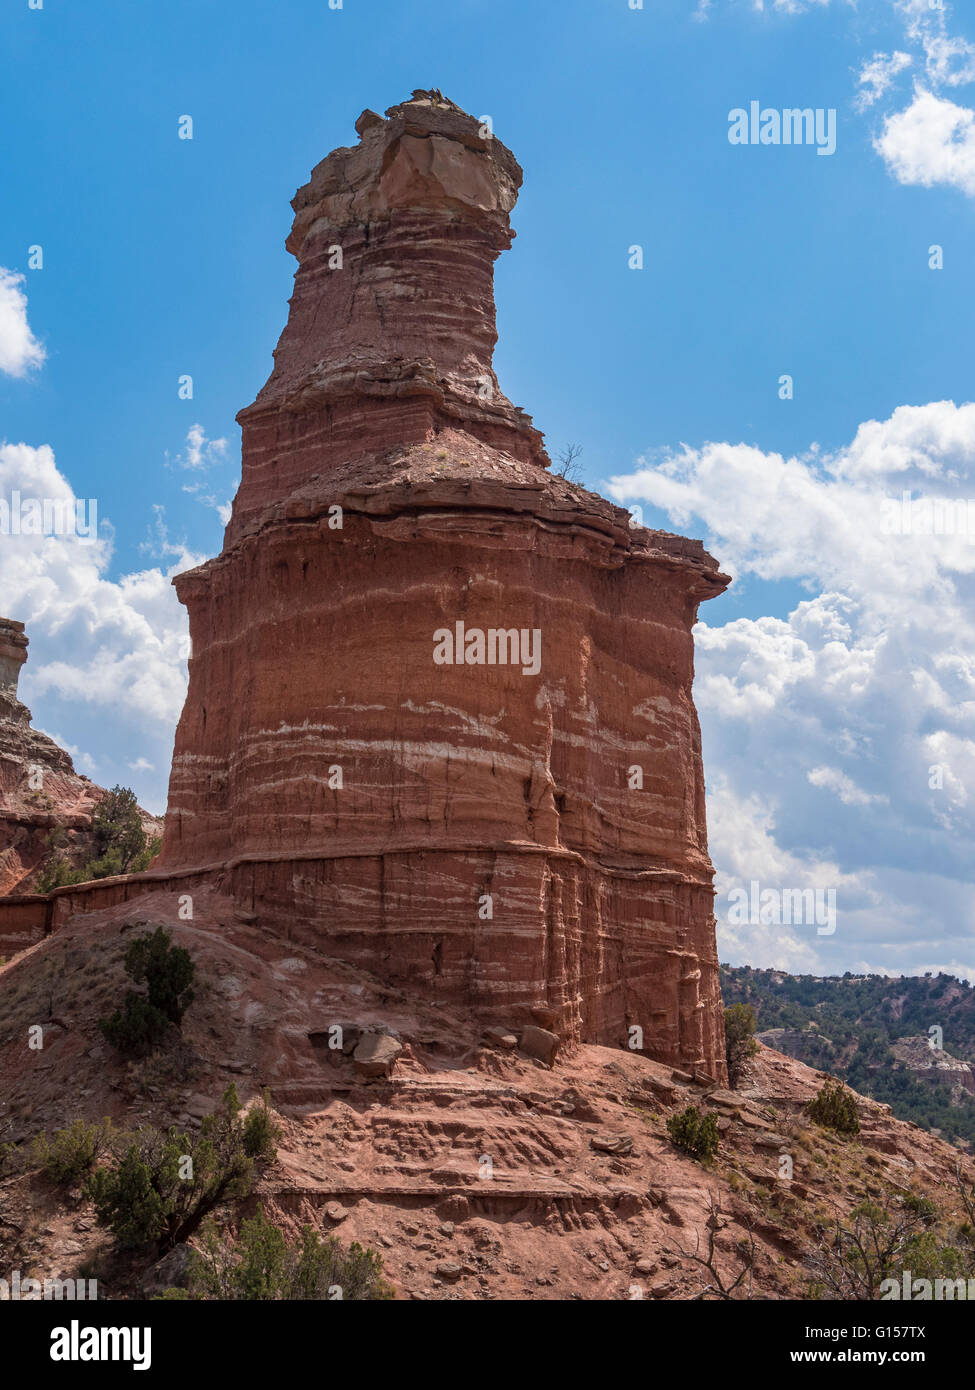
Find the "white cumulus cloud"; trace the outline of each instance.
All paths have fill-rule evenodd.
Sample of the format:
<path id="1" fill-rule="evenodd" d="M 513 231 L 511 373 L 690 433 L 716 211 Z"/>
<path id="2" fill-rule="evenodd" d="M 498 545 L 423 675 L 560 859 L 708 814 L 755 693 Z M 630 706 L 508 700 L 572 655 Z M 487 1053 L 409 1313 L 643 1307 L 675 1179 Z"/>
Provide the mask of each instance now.
<path id="1" fill-rule="evenodd" d="M 877 53 L 862 66 L 858 78 L 859 91 L 856 102 L 858 109 L 862 110 L 871 105 L 884 96 L 893 85 L 898 75 L 912 65 L 911 55 L 900 51 L 896 51 L 891 54 Z"/>
<path id="2" fill-rule="evenodd" d="M 868 793 L 856 785 L 848 775 L 836 768 L 821 766 L 812 769 L 806 774 L 811 785 L 833 791 L 845 805 L 858 805 L 865 806 L 875 802 L 888 802 L 886 795 Z"/>
<path id="3" fill-rule="evenodd" d="M 170 542 L 165 564 L 109 579 L 112 545 L 111 528 L 102 520 L 97 538 L 87 540 L 75 534 L 12 534 L 8 523 L 0 537 L 0 612 L 25 623 L 31 646 L 20 687 L 24 698 L 47 708 L 53 704 L 59 722 L 78 708 L 102 713 L 112 728 L 112 753 L 140 772 L 169 767 L 173 733 L 185 697 L 188 638 L 186 615 L 170 583 L 173 574 L 200 563 L 203 559 Z M 4 443 L 0 445 L 0 518 L 16 512 L 18 497 L 61 503 L 70 515 L 78 500 L 48 446 Z M 155 805 L 164 804 L 165 781 L 156 775 Z M 106 761 L 107 751 L 99 748 L 99 766 Z"/>
<path id="4" fill-rule="evenodd" d="M 815 447 L 793 458 L 729 442 L 683 448 L 611 481 L 608 490 L 618 501 L 656 505 L 678 529 L 702 532 L 724 568 L 751 584 L 786 581 L 808 592 L 783 615 L 710 620 L 706 605 L 696 629 L 696 696 L 703 727 L 712 853 L 722 889 L 754 880 L 778 889 L 836 889 L 838 930 L 831 937 L 791 926 L 738 928 L 718 917 L 723 951 L 740 959 L 821 971 L 870 968 L 924 970 L 928 961 L 972 958 L 975 901 L 970 848 L 975 828 L 975 529 L 903 526 L 905 492 L 913 510 L 926 500 L 967 503 L 955 515 L 975 521 L 975 405 L 943 401 L 895 410 L 887 420 L 864 422 L 848 446 L 831 454 Z"/>
<path id="5" fill-rule="evenodd" d="M 969 195 L 975 195 L 975 112 L 920 88 L 907 108 L 888 117 L 874 143 L 893 176 L 902 184 L 929 187 L 943 185 L 957 188 Z"/>
<path id="6" fill-rule="evenodd" d="M 0 265 L 0 372 L 19 378 L 26 376 L 30 370 L 39 367 L 45 359 L 46 351 L 30 329 L 27 316 L 27 298 L 22 288 L 24 277 Z"/>

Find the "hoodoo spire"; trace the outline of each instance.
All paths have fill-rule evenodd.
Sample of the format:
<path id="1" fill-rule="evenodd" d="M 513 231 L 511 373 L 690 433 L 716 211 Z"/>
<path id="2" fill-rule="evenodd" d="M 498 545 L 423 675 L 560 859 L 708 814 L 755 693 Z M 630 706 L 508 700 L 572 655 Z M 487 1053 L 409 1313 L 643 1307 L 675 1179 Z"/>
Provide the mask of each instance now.
<path id="1" fill-rule="evenodd" d="M 245 445 L 243 478 L 230 531 L 235 536 L 268 497 L 270 479 L 276 496 L 390 440 L 419 442 L 435 429 L 455 426 L 520 460 L 547 464 L 541 436 L 501 392 L 491 364 L 496 340 L 493 264 L 514 239 L 509 220 L 523 177 L 515 157 L 487 127 L 435 92 L 417 91 L 407 103 L 389 108 L 384 119 L 367 109 L 356 123 L 359 145 L 335 150 L 319 163 L 292 202 L 296 218 L 286 244 L 298 261 L 289 319 L 276 348 L 273 373 L 253 404 L 237 416 L 246 435 L 255 436 L 254 454 Z M 307 417 L 311 410 L 327 412 L 329 430 L 314 448 L 269 461 L 262 446 L 268 422 L 286 413 Z"/>
<path id="2" fill-rule="evenodd" d="M 416 92 L 409 102 L 358 119 L 359 144 L 329 154 L 297 195 L 289 246 L 299 261 L 291 307 L 268 383 L 244 412 L 242 478 L 221 555 L 175 580 L 191 620 L 190 688 L 177 734 L 160 871 L 214 878 L 261 931 L 308 942 L 415 992 L 506 1028 L 544 1018 L 561 1039 L 640 1045 L 650 1056 L 723 1077 L 725 1068 L 698 722 L 691 697 L 697 605 L 728 582 L 699 542 L 634 526 L 624 510 L 552 473 L 531 420 L 502 394 L 494 375 L 493 262 L 508 245 L 521 168 L 497 137 L 436 92 Z"/>

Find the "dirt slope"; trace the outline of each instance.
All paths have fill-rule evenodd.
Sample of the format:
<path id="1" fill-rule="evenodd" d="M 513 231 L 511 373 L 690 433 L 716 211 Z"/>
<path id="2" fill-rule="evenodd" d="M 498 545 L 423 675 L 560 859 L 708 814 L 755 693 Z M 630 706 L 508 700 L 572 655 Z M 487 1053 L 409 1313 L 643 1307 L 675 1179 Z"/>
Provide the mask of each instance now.
<path id="1" fill-rule="evenodd" d="M 711 1198 L 721 1207 L 717 1265 L 729 1279 L 740 1266 L 735 1244 L 751 1233 L 758 1247 L 754 1281 L 761 1297 L 796 1298 L 807 1294 L 806 1257 L 819 1222 L 891 1191 L 927 1194 L 940 1210 L 960 1216 L 952 1182 L 959 1151 L 861 1097 L 861 1135 L 846 1141 L 808 1122 L 802 1107 L 821 1088 L 823 1075 L 763 1046 L 735 1095 L 620 1049 L 580 1046 L 547 1067 L 519 1053 L 483 1045 L 480 1032 L 452 1011 L 419 1004 L 359 969 L 267 936 L 218 897 L 194 901 L 194 921 L 179 922 L 172 895 L 76 921 L 0 969 L 0 1142 L 23 1142 L 40 1131 L 109 1114 L 126 1123 L 197 1123 L 233 1078 L 244 1100 L 268 1086 L 284 1130 L 277 1160 L 250 1201 L 295 1228 L 306 1221 L 382 1250 L 388 1276 L 402 1298 L 689 1298 L 700 1292 L 701 1274 L 688 1253 L 706 1240 Z M 135 1064 L 120 1061 L 99 1035 L 95 1021 L 114 1007 L 126 987 L 120 959 L 128 941 L 147 922 L 164 922 L 197 961 L 198 993 L 184 1023 L 185 1053 Z M 0 1179 L 0 1265 L 67 1273 L 108 1245 L 84 1200 L 58 1193 L 35 1172 Z M 333 1026 L 390 1032 L 404 1047 L 389 1080 L 362 1080 L 351 1057 L 327 1047 Z M 667 1137 L 665 1118 L 689 1104 L 715 1111 L 722 1137 L 718 1157 L 709 1169 L 679 1152 Z M 100 1296 L 129 1296 L 140 1288 L 136 1270 Z M 41 1024 L 44 1049 L 29 1050 L 28 1029 Z M 780 1178 L 782 1153 L 792 1160 L 792 1180 Z"/>

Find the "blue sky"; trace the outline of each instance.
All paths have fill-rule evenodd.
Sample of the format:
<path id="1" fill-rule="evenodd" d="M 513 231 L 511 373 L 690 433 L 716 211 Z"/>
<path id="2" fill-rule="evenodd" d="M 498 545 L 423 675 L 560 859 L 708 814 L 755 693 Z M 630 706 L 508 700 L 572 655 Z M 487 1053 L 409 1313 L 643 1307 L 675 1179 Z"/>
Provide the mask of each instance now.
<path id="1" fill-rule="evenodd" d="M 802 969 L 972 969 L 971 774 L 975 764 L 975 678 L 970 587 L 974 546 L 959 538 L 879 537 L 879 503 L 907 488 L 964 498 L 975 452 L 972 400 L 975 20 L 960 7 L 931 8 L 929 0 L 647 0 L 642 11 L 615 0 L 347 0 L 335 11 L 322 0 L 179 0 L 148 4 L 12 0 L 1 17 L 0 182 L 0 441 L 0 489 L 98 499 L 100 544 L 0 537 L 0 613 L 28 621 L 32 650 L 21 688 L 38 724 L 76 750 L 78 766 L 104 784 L 125 781 L 154 809 L 163 808 L 173 730 L 182 701 L 185 623 L 168 585 L 170 574 L 217 551 L 240 463 L 236 414 L 265 382 L 291 290 L 290 197 L 329 149 L 355 141 L 354 118 L 434 85 L 476 115 L 488 114 L 525 169 L 514 248 L 498 263 L 498 379 L 558 448 L 581 444 L 585 483 L 644 510 L 645 521 L 703 536 L 737 582 L 702 612 L 698 674 L 724 957 Z M 751 882 L 837 887 L 838 932 L 723 924 L 727 891 Z M 729 144 L 729 111 L 750 103 L 836 110 L 837 149 Z M 180 116 L 193 116 L 193 140 L 176 138 Z M 193 374 L 193 400 L 177 396 L 182 373 Z M 631 245 L 643 247 L 644 269 L 628 268 Z M 781 375 L 794 378 L 794 399 L 779 399 Z M 28 247 L 41 245 L 43 269 L 29 269 Z M 930 246 L 943 247 L 944 269 L 929 268 Z"/>

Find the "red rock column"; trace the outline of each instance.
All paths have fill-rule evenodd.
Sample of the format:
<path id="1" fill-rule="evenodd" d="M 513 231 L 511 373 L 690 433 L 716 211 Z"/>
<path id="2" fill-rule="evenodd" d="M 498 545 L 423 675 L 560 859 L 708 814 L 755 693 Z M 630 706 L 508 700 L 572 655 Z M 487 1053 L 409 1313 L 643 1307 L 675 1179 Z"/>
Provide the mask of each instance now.
<path id="1" fill-rule="evenodd" d="M 495 386 L 492 262 L 511 236 L 507 218 L 522 174 L 510 153 L 461 112 L 426 96 L 359 122 L 360 145 L 325 159 L 295 201 L 296 294 L 268 384 L 243 416 L 243 477 L 221 556 L 175 581 L 191 622 L 190 690 L 177 735 L 161 867 L 227 866 L 238 902 L 274 932 L 327 944 L 329 952 L 496 1022 L 519 1022 L 543 1004 L 566 1038 L 624 1044 L 637 1026 L 651 1055 L 724 1075 L 723 1044 L 698 725 L 691 694 L 696 607 L 728 582 L 698 542 L 632 527 L 622 510 L 548 472 L 539 434 Z M 329 246 L 342 248 L 341 269 L 328 269 Z"/>
<path id="2" fill-rule="evenodd" d="M 25 635 L 23 624 L 10 619 L 0 618 L 0 687 L 4 687 L 9 695 L 16 697 L 20 671 L 27 657 L 28 640 Z"/>

